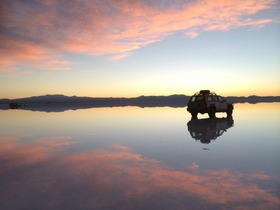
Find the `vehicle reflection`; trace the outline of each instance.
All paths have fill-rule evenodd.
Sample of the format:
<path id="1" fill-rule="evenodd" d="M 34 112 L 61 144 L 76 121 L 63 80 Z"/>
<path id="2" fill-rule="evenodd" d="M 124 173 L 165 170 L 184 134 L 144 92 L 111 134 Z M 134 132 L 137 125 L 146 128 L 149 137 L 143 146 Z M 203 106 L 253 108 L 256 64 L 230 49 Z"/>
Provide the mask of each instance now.
<path id="1" fill-rule="evenodd" d="M 212 141 L 213 141 L 219 137 L 230 128 L 234 125 L 234 121 L 232 117 L 229 117 L 225 118 L 213 118 L 201 119 L 193 118 L 187 123 L 189 134 L 190 132 L 191 137 L 195 139 L 197 141 L 199 141 L 204 144 L 208 144 Z"/>

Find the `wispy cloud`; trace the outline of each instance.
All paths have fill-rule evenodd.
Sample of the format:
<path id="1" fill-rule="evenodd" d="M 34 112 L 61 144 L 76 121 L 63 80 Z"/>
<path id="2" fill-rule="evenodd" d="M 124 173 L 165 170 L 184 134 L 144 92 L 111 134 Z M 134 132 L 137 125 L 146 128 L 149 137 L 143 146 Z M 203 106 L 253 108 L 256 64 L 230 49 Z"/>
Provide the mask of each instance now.
<path id="1" fill-rule="evenodd" d="M 22 64 L 27 65 L 31 67 L 49 70 L 69 70 L 73 63 L 64 59 L 60 59 L 61 55 L 60 57 L 54 50 L 50 49 L 46 46 L 41 45 L 40 43 L 36 43 L 32 41 L 28 41 L 16 39 L 5 37 L 0 37 L 0 55 L 1 53 L 0 62 L 0 72 L 13 72 L 17 70 L 16 65 L 20 65 Z"/>
<path id="2" fill-rule="evenodd" d="M 194 1 L 188 2 L 181 0 L 175 1 L 171 4 L 164 0 L 162 1 L 156 0 L 147 2 L 143 0 L 127 0 L 81 1 L 51 0 L 24 2 L 16 1 L 4 1 L 0 3 L 1 10 L 0 17 L 1 21 L 0 44 L 1 57 L 0 62 L 0 71 L 5 71 L 8 66 L 26 63 L 30 65 L 35 62 L 40 63 L 37 67 L 50 70 L 66 70 L 71 69 L 71 62 L 67 63 L 66 59 L 62 59 L 58 62 L 57 58 L 53 59 L 54 55 L 70 52 L 89 54 L 95 56 L 113 55 L 112 60 L 122 59 L 130 55 L 132 51 L 161 40 L 177 32 L 184 32 L 188 38 L 194 38 L 204 31 L 225 31 L 244 26 L 261 27 L 274 20 L 268 17 L 257 18 L 256 14 L 265 10 L 273 9 L 276 0 L 222 0 Z M 45 63 L 51 60 L 47 66 Z"/>

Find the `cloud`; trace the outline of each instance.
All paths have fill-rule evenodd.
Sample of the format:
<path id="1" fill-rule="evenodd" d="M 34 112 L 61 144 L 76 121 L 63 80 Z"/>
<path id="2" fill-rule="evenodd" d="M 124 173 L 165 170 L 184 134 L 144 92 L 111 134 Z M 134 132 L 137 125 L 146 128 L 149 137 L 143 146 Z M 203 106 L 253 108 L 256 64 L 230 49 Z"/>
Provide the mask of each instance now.
<path id="1" fill-rule="evenodd" d="M 60 71 L 64 71 L 71 70 L 72 67 L 71 67 L 74 63 L 67 60 L 59 60 L 56 58 L 55 57 L 53 58 L 50 56 L 49 58 L 35 62 L 34 61 L 31 65 L 36 68 L 41 68 L 49 70 Z"/>
<path id="2" fill-rule="evenodd" d="M 6 37 L 0 37 L 0 53 L 1 57 L 0 58 L 0 72 L 13 72 L 17 71 L 16 65 L 26 65 L 35 68 L 50 70 L 70 70 L 73 63 L 69 61 L 60 58 L 60 57 L 57 53 L 50 49 L 46 46 L 43 46 L 34 42 L 15 39 L 13 39 Z"/>
<path id="3" fill-rule="evenodd" d="M 126 52 L 122 53 L 119 53 L 112 56 L 110 56 L 110 59 L 114 61 L 123 59 L 130 56 L 132 53 L 130 52 Z"/>
<path id="4" fill-rule="evenodd" d="M 46 61 L 52 60 L 54 55 L 59 56 L 65 52 L 82 53 L 97 56 L 105 56 L 112 55 L 112 61 L 127 57 L 134 51 L 155 42 L 161 41 L 166 37 L 178 32 L 184 32 L 189 38 L 194 38 L 204 31 L 225 31 L 245 26 L 261 27 L 273 21 L 271 18 L 257 18 L 257 14 L 262 11 L 272 9 L 277 2 L 273 0 L 227 0 L 189 1 L 177 0 L 171 4 L 164 0 L 145 1 L 141 0 L 121 0 L 87 1 L 79 0 L 75 1 L 57 0 L 34 1 L 26 2 L 14 0 L 16 1 L 4 1 L 0 3 L 1 13 L 0 51 L 1 55 L 0 65 L 18 65 L 24 63 L 30 65 L 34 62 L 40 63 L 42 60 L 42 65 L 35 65 L 43 69 L 58 70 L 66 70 L 71 69 L 71 63 L 59 65 L 44 65 Z M 61 58 L 62 63 L 68 61 Z"/>

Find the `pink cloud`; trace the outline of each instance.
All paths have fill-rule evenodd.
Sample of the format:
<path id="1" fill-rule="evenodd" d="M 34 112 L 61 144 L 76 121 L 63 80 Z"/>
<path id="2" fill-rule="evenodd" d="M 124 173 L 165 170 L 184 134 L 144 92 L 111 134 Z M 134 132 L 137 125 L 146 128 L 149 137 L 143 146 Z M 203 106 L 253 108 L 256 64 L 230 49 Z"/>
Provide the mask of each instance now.
<path id="1" fill-rule="evenodd" d="M 71 62 L 66 60 L 59 60 L 56 58 L 55 57 L 53 58 L 50 56 L 49 58 L 42 60 L 34 62 L 30 65 L 36 68 L 46 69 L 49 70 L 60 71 L 64 71 L 71 70 L 74 63 Z"/>
<path id="2" fill-rule="evenodd" d="M 123 59 L 130 56 L 132 53 L 130 52 L 125 52 L 123 53 L 119 53 L 110 57 L 110 59 L 114 61 Z"/>
<path id="3" fill-rule="evenodd" d="M 51 50 L 46 47 L 42 46 L 39 44 L 33 43 L 29 41 L 15 40 L 9 39 L 11 38 L 6 38 L 0 37 L 0 41 L 4 47 L 0 48 L 0 55 L 1 53 L 0 62 L 0 72 L 12 72 L 17 70 L 16 65 L 27 65 L 32 67 L 37 68 L 48 70 L 70 70 L 73 63 L 69 61 L 60 59 L 60 61 L 58 56 Z"/>
<path id="4" fill-rule="evenodd" d="M 0 72 L 5 73 L 13 72 L 17 71 L 17 68 L 9 64 L 0 64 L 1 68 L 0 66 Z"/>
<path id="5" fill-rule="evenodd" d="M 140 0 L 122 0 L 116 1 L 112 0 L 96 1 L 65 1 L 52 0 L 33 3 L 24 3 L 17 1 L 1 3 L 1 16 L 2 22 L 0 26 L 3 30 L 0 35 L 0 49 L 1 57 L 0 64 L 7 69 L 7 65 L 15 65 L 25 63 L 29 65 L 36 61 L 35 67 L 52 70 L 71 70 L 71 62 L 64 59 L 53 65 L 49 63 L 55 63 L 53 57 L 68 51 L 78 53 L 89 54 L 95 56 L 113 55 L 112 60 L 122 59 L 130 55 L 134 51 L 152 43 L 160 41 L 177 32 L 184 32 L 189 38 L 194 38 L 204 31 L 225 31 L 244 26 L 261 27 L 274 20 L 267 18 L 256 18 L 257 14 L 262 11 L 272 9 L 277 1 L 273 0 L 221 0 L 195 1 L 188 3 L 180 0 L 176 1 L 171 5 L 167 5 L 167 1 L 151 1 L 149 4 Z"/>

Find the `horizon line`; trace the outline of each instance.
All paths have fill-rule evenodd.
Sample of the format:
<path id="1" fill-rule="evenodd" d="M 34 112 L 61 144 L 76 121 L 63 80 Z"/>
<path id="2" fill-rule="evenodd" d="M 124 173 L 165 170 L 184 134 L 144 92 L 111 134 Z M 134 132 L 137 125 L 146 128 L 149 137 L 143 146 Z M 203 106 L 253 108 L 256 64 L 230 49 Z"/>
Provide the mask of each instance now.
<path id="1" fill-rule="evenodd" d="M 190 97 L 195 94 L 188 95 L 186 94 L 181 94 L 173 93 L 175 94 L 165 95 L 140 95 L 131 97 L 119 96 L 115 97 L 109 96 L 97 96 L 99 97 L 93 96 L 84 96 L 74 95 L 56 94 L 49 94 L 35 95 L 22 97 L 14 98 L 0 98 L 0 100 L 9 99 L 7 100 L 12 100 L 28 98 L 34 97 L 51 96 L 59 96 L 72 97 L 76 97 L 99 98 L 131 98 L 148 97 L 160 97 L 177 96 L 175 95 L 180 96 L 180 95 Z M 280 97 L 280 95 L 257 95 L 253 94 L 255 95 L 250 95 L 246 96 L 242 95 L 240 96 L 232 95 L 224 96 L 226 95 L 221 95 L 219 96 L 226 97 L 246 97 L 244 98 L 253 97 Z M 219 95 L 218 93 L 217 95 Z"/>

